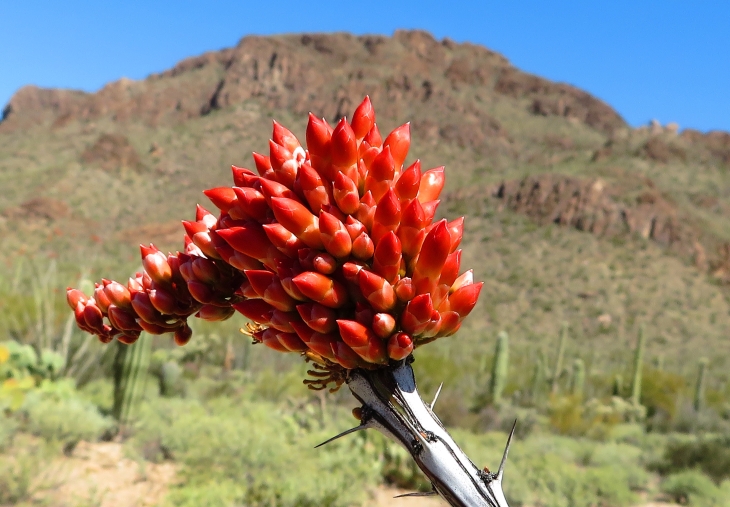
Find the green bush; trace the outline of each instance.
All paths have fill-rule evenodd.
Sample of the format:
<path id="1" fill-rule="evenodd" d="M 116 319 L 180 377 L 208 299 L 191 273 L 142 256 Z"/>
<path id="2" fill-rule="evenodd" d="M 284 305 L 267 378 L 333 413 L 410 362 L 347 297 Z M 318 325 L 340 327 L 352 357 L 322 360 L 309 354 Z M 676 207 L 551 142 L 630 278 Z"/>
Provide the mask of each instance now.
<path id="1" fill-rule="evenodd" d="M 661 487 L 662 491 L 670 496 L 676 502 L 690 505 L 694 507 L 720 507 L 728 505 L 729 497 L 723 494 L 723 491 L 714 484 L 709 477 L 696 470 L 686 470 L 669 476 L 662 482 Z"/>
<path id="2" fill-rule="evenodd" d="M 718 483 L 724 479 L 730 479 L 730 435 L 723 436 L 712 436 L 696 437 L 692 436 L 672 438 L 667 445 L 663 460 L 657 467 L 662 473 L 666 474 L 689 469 L 699 469 L 709 476 Z"/>
<path id="3" fill-rule="evenodd" d="M 83 440 L 92 441 L 97 440 L 113 427 L 114 423 L 110 418 L 104 417 L 92 403 L 79 396 L 71 380 L 64 380 L 57 382 L 44 381 L 39 388 L 29 393 L 20 411 L 27 417 L 23 428 L 49 441 L 55 441 L 67 443 L 73 443 Z"/>

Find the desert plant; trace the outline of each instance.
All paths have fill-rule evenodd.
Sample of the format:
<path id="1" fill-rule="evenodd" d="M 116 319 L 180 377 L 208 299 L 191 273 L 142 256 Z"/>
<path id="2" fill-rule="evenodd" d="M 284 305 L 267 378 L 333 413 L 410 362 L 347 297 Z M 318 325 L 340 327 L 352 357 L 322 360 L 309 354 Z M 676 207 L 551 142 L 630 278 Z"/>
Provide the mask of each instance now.
<path id="1" fill-rule="evenodd" d="M 568 322 L 563 322 L 561 326 L 555 366 L 551 378 L 551 393 L 555 394 L 558 392 L 559 384 L 558 385 L 559 379 L 562 373 L 563 365 L 563 360 L 565 352 L 568 330 Z"/>
<path id="2" fill-rule="evenodd" d="M 571 380 L 571 394 L 579 398 L 582 398 L 584 393 L 585 387 L 585 365 L 582 359 L 575 359 L 573 366 L 573 370 Z"/>
<path id="3" fill-rule="evenodd" d="M 498 335 L 497 339 L 490 383 L 490 397 L 493 404 L 498 405 L 502 402 L 502 396 L 507 380 L 509 364 L 509 340 L 507 332 L 501 331 Z"/>
<path id="4" fill-rule="evenodd" d="M 693 405 L 696 412 L 700 412 L 704 408 L 706 373 L 708 362 L 707 358 L 701 358 L 698 363 L 698 371 L 694 395 L 694 401 Z"/>
<path id="5" fill-rule="evenodd" d="M 454 505 L 504 505 L 501 486 L 504 458 L 496 474 L 480 470 L 464 455 L 417 392 L 411 363 L 413 349 L 455 333 L 474 307 L 483 283 L 474 283 L 472 271 L 459 274 L 463 218 L 432 223 L 445 180 L 443 166 L 421 173 L 420 161 L 404 166 L 410 143 L 410 126 L 404 124 L 382 139 L 368 98 L 355 111 L 351 124 L 344 117 L 334 129 L 311 114 L 306 132 L 308 152 L 291 132 L 275 122 L 269 157 L 253 154 L 259 174 L 233 166 L 234 186 L 209 189 L 205 193 L 222 213 L 217 217 L 198 205 L 195 222 L 184 222 L 186 237 L 184 253 L 165 255 L 153 246 L 141 248 L 144 268 L 125 285 L 107 279 L 97 285 L 92 297 L 72 288 L 66 294 L 79 327 L 107 342 L 135 343 L 143 330 L 155 335 L 172 332 L 179 346 L 189 342 L 192 331 L 186 320 L 193 315 L 209 321 L 227 320 L 236 310 L 253 321 L 247 332 L 255 340 L 279 352 L 298 352 L 314 365 L 306 382 L 312 389 L 336 389 L 345 383 L 362 405 L 359 413 L 360 425 L 334 438 L 362 429 L 375 428 L 408 450 L 432 483 L 434 491 Z"/>
<path id="6" fill-rule="evenodd" d="M 114 402 L 112 410 L 112 414 L 122 427 L 130 422 L 135 408 L 144 390 L 149 366 L 151 349 L 151 337 L 142 335 L 131 347 L 118 342 L 113 368 L 114 384 Z"/>
<path id="7" fill-rule="evenodd" d="M 642 323 L 639 328 L 637 343 L 635 350 L 634 356 L 633 371 L 631 389 L 631 400 L 635 405 L 639 405 L 641 401 L 641 390 L 642 374 L 645 340 L 644 327 Z"/>

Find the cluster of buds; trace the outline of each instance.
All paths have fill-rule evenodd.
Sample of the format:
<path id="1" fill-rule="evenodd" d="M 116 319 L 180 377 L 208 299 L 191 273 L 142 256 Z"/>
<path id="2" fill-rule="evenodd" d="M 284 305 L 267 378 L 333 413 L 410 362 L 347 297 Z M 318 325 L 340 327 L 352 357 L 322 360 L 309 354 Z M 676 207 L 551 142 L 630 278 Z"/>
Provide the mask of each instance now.
<path id="1" fill-rule="evenodd" d="M 234 186 L 214 188 L 203 192 L 221 212 L 217 218 L 199 206 L 195 222 L 185 222 L 186 252 L 166 256 L 153 247 L 141 249 L 145 270 L 125 285 L 104 280 L 90 298 L 71 288 L 67 297 L 80 327 L 108 341 L 115 337 L 124 342 L 133 342 L 142 330 L 157 334 L 174 330 L 177 343 L 185 343 L 191 336 L 185 319 L 192 314 L 208 320 L 224 320 L 236 310 L 255 323 L 251 333 L 254 339 L 277 351 L 313 354 L 346 369 L 371 368 L 406 358 L 417 346 L 454 334 L 476 303 L 482 284 L 474 282 L 471 270 L 460 274 L 463 219 L 433 221 L 445 179 L 443 166 L 422 172 L 420 161 L 404 166 L 410 144 L 410 124 L 396 128 L 384 140 L 379 132 L 370 100 L 366 98 L 357 108 L 350 123 L 344 118 L 334 127 L 310 114 L 305 149 L 291 132 L 275 121 L 269 156 L 253 153 L 256 172 L 233 166 Z"/>

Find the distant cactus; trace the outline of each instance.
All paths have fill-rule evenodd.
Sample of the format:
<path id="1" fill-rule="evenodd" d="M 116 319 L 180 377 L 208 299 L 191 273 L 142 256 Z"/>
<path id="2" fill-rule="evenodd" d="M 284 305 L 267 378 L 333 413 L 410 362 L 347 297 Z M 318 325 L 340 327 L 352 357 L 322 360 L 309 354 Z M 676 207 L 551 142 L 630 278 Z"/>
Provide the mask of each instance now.
<path id="1" fill-rule="evenodd" d="M 661 354 L 655 358 L 654 363 L 655 369 L 659 371 L 663 371 L 664 369 L 664 356 L 665 355 Z"/>
<path id="2" fill-rule="evenodd" d="M 704 406 L 704 395 L 706 379 L 706 374 L 708 363 L 708 358 L 701 358 L 698 364 L 698 374 L 694 397 L 694 408 L 696 412 L 701 411 Z"/>
<path id="3" fill-rule="evenodd" d="M 639 328 L 638 338 L 634 356 L 634 365 L 631 389 L 631 402 L 636 405 L 639 405 L 641 400 L 641 393 L 642 375 L 645 341 L 644 325 L 642 324 Z"/>
<path id="4" fill-rule="evenodd" d="M 159 391 L 161 396 L 166 397 L 182 396 L 185 392 L 182 375 L 182 367 L 175 361 L 167 361 L 161 365 L 158 377 L 159 383 Z"/>
<path id="5" fill-rule="evenodd" d="M 545 357 L 541 352 L 537 358 L 533 371 L 530 390 L 530 399 L 533 405 L 539 400 L 546 381 L 545 366 Z"/>
<path id="6" fill-rule="evenodd" d="M 566 342 L 568 331 L 568 326 L 567 322 L 563 322 L 561 328 L 557 355 L 555 367 L 551 379 L 551 391 L 553 394 L 557 393 L 559 378 L 561 374 L 563 366 L 563 360 L 566 346 Z"/>
<path id="7" fill-rule="evenodd" d="M 113 366 L 114 386 L 114 401 L 112 413 L 119 423 L 123 426 L 129 423 L 134 409 L 144 390 L 144 386 L 150 361 L 151 345 L 151 336 L 143 335 L 136 344 L 128 345 L 118 342 Z"/>
<path id="8" fill-rule="evenodd" d="M 507 382 L 509 355 L 508 346 L 509 348 L 508 338 L 508 334 L 503 331 L 498 334 L 490 384 L 490 393 L 493 404 L 500 404 L 504 389 Z"/>
<path id="9" fill-rule="evenodd" d="M 623 393 L 623 378 L 620 374 L 616 374 L 614 378 L 613 386 L 612 395 L 617 397 L 621 397 Z"/>
<path id="10" fill-rule="evenodd" d="M 584 392 L 585 380 L 585 366 L 583 360 L 577 358 L 574 362 L 571 383 L 571 395 L 576 396 L 582 397 Z"/>

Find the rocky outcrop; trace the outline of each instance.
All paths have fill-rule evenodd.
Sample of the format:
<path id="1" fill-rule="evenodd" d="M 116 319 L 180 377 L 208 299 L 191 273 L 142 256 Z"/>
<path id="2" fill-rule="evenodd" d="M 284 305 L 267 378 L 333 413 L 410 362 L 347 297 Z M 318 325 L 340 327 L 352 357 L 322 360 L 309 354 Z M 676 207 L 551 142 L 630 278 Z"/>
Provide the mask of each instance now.
<path id="1" fill-rule="evenodd" d="M 0 130 L 26 129 L 47 122 L 57 125 L 73 120 L 113 119 L 118 122 L 141 121 L 151 125 L 174 124 L 253 100 L 270 109 L 285 109 L 300 114 L 310 112 L 332 119 L 348 114 L 367 93 L 376 103 L 389 105 L 388 117 L 407 117 L 441 126 L 434 134 L 450 141 L 456 136 L 463 145 L 478 147 L 496 136 L 509 139 L 503 128 L 480 107 L 475 107 L 475 101 L 527 99 L 525 106 L 536 114 L 574 118 L 604 132 L 626 125 L 615 111 L 597 99 L 568 85 L 558 84 L 519 71 L 500 55 L 476 45 L 455 43 L 448 39 L 437 41 L 430 34 L 420 31 L 397 31 L 393 37 L 340 34 L 312 34 L 271 37 L 245 36 L 236 47 L 184 60 L 170 70 L 139 81 L 124 79 L 109 84 L 96 93 L 26 87 L 17 92 L 6 108 Z"/>
<path id="2" fill-rule="evenodd" d="M 82 163 L 98 167 L 106 171 L 115 171 L 124 168 L 131 169 L 137 171 L 142 171 L 144 167 L 139 155 L 126 137 L 119 134 L 101 134 L 94 144 L 90 146 L 81 154 L 80 159 Z"/>

